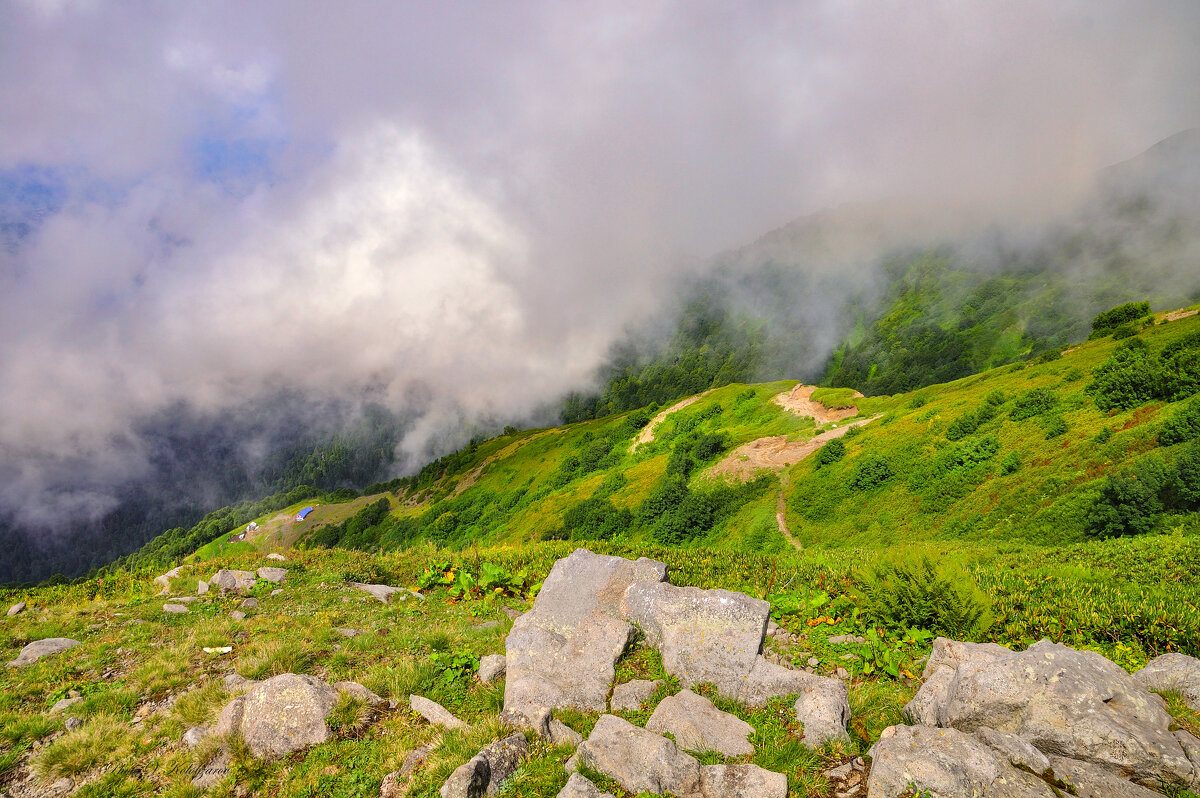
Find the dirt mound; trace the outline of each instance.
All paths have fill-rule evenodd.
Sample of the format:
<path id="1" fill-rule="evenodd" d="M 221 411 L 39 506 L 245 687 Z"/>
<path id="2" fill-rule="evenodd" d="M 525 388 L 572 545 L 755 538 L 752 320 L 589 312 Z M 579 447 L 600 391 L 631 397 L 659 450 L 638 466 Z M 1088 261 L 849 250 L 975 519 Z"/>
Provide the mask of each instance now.
<path id="1" fill-rule="evenodd" d="M 689 406 L 697 402 L 714 389 L 710 389 L 701 393 L 683 400 L 657 413 L 645 427 L 636 436 L 630 448 L 630 452 L 636 451 L 639 446 L 653 441 L 656 428 L 672 413 Z"/>
<path id="2" fill-rule="evenodd" d="M 811 399 L 812 394 L 818 387 L 798 384 L 791 390 L 780 394 L 772 399 L 774 403 L 796 414 L 814 418 L 818 424 L 835 423 L 858 414 L 857 406 L 852 406 L 841 408 L 829 408 L 822 404 Z M 854 392 L 853 396 L 858 399 L 863 397 L 862 393 Z"/>

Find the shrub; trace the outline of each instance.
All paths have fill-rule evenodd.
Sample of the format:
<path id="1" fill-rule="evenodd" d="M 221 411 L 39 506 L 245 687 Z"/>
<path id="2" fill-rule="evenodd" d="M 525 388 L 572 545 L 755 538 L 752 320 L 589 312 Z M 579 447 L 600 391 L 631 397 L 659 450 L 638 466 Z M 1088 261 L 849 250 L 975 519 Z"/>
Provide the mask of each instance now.
<path id="1" fill-rule="evenodd" d="M 872 489 L 883 484 L 893 477 L 895 472 L 888 460 L 877 456 L 869 456 L 859 462 L 849 482 L 849 487 L 853 490 L 864 491 Z"/>
<path id="2" fill-rule="evenodd" d="M 1027 391 L 1017 399 L 1010 413 L 1010 418 L 1015 421 L 1021 421 L 1041 414 L 1053 408 L 1057 403 L 1057 398 L 1053 392 L 1046 388 L 1034 388 Z"/>
<path id="3" fill-rule="evenodd" d="M 968 574 L 945 563 L 935 564 L 928 556 L 882 561 L 869 570 L 855 574 L 858 606 L 866 616 L 886 628 L 896 630 L 920 629 L 961 640 L 980 640 L 994 621 L 990 601 Z"/>
<path id="4" fill-rule="evenodd" d="M 1125 324 L 1131 324 L 1149 315 L 1151 311 L 1150 304 L 1146 302 L 1131 302 L 1114 307 L 1099 314 L 1092 320 L 1093 338 L 1106 334 L 1111 330 Z"/>
<path id="5" fill-rule="evenodd" d="M 831 464 L 841 459 L 845 456 L 846 451 L 844 442 L 840 439 L 833 439 L 828 442 L 816 453 L 815 462 L 817 468 Z"/>
<path id="6" fill-rule="evenodd" d="M 1200 439 L 1200 396 L 1179 409 L 1163 426 L 1157 439 L 1161 445 L 1172 445 L 1192 440 Z"/>
<path id="7" fill-rule="evenodd" d="M 981 422 L 975 413 L 968 413 L 954 420 L 947 429 L 946 434 L 946 438 L 951 441 L 956 441 L 974 433 L 978 428 Z"/>
<path id="8" fill-rule="evenodd" d="M 1013 451 L 1008 454 L 1000 463 L 1000 473 L 1003 475 L 1009 475 L 1017 472 L 1021 466 L 1021 461 L 1017 452 Z"/>
<path id="9" fill-rule="evenodd" d="M 632 512 L 626 508 L 617 509 L 608 498 L 591 497 L 578 503 L 569 509 L 563 516 L 563 525 L 565 533 L 560 539 L 574 538 L 579 539 L 609 539 L 629 528 L 633 521 Z"/>
<path id="10" fill-rule="evenodd" d="M 1200 510 L 1200 441 L 1188 446 L 1176 459 L 1169 483 L 1167 505 L 1173 509 L 1191 511 Z"/>
<path id="11" fill-rule="evenodd" d="M 696 441 L 692 452 L 695 458 L 700 461 L 705 461 L 710 459 L 723 452 L 728 447 L 728 440 L 724 433 L 714 433 L 702 436 Z"/>
<path id="12" fill-rule="evenodd" d="M 1064 418 L 1058 413 L 1048 417 L 1045 421 L 1044 427 L 1046 435 L 1046 439 L 1052 439 L 1060 436 L 1064 434 L 1068 431 L 1068 426 Z"/>
<path id="13" fill-rule="evenodd" d="M 1133 469 L 1124 471 L 1106 478 L 1088 516 L 1086 530 L 1089 535 L 1102 538 L 1144 533 L 1153 528 L 1164 508 L 1160 495 L 1167 483 L 1167 471 L 1162 461 L 1155 458 L 1149 458 L 1137 464 Z"/>

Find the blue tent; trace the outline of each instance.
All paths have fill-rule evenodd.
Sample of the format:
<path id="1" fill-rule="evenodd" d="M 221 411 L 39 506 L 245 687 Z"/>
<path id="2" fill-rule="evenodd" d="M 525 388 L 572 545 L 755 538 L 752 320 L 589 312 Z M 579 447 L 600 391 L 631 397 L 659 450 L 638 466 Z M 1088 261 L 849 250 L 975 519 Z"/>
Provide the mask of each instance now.
<path id="1" fill-rule="evenodd" d="M 305 520 L 308 515 L 313 511 L 313 507 L 309 506 L 300 511 L 296 516 L 296 520 L 301 521 Z"/>

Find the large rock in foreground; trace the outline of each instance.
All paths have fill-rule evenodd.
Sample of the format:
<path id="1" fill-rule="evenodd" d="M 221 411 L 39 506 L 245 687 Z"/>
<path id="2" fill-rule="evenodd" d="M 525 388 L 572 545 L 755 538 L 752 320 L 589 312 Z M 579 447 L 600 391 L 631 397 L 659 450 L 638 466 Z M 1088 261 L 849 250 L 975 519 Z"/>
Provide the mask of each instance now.
<path id="1" fill-rule="evenodd" d="M 686 689 L 676 695 L 667 697 L 660 702 L 646 724 L 646 730 L 661 733 L 670 733 L 680 748 L 700 753 L 714 751 L 729 757 L 735 757 L 754 754 L 754 748 L 747 738 L 755 732 L 752 726 L 739 718 L 718 709 L 706 698 Z"/>
<path id="2" fill-rule="evenodd" d="M 221 735 L 240 732 L 250 751 L 257 757 L 278 757 L 324 742 L 332 736 L 325 721 L 338 700 L 338 691 L 326 683 L 309 675 L 283 674 L 256 684 L 247 694 L 233 699 L 222 711 L 216 731 Z"/>
<path id="3" fill-rule="evenodd" d="M 992 798 L 1054 798 L 1055 794 L 1044 781 L 1015 767 L 991 747 L 969 734 L 953 729 L 937 729 L 929 727 L 896 726 L 889 728 L 871 750 L 872 763 L 868 783 L 867 798 L 896 798 L 913 795 L 910 785 L 938 797 L 985 796 Z"/>
<path id="4" fill-rule="evenodd" d="M 1188 783 L 1194 778 L 1194 769 L 1170 728 L 1173 722 L 1161 698 L 1151 693 L 1120 667 L 1095 652 L 1080 651 L 1044 640 L 1023 652 L 958 661 L 950 677 L 943 675 L 925 684 L 914 701 L 922 718 L 936 720 L 936 725 L 970 732 L 983 727 L 1014 733 L 1044 752 L 1102 765 L 1144 784 Z"/>
<path id="5" fill-rule="evenodd" d="M 550 709 L 563 707 L 602 712 L 606 709 L 608 693 L 615 674 L 614 663 L 631 639 L 633 628 L 618 616 L 621 598 L 630 585 L 640 581 L 660 582 L 666 578 L 666 564 L 644 558 L 633 561 L 579 549 L 554 564 L 531 610 L 516 619 L 506 641 L 507 670 L 504 708 L 508 718 L 519 718 L 546 734 Z"/>
<path id="6" fill-rule="evenodd" d="M 257 577 L 253 572 L 228 569 L 220 569 L 209 581 L 210 587 L 218 588 L 221 592 L 231 592 L 248 593 L 255 585 Z"/>
<path id="7" fill-rule="evenodd" d="M 480 751 L 477 755 L 454 771 L 440 789 L 441 798 L 480 798 L 485 795 L 492 796 L 497 794 L 502 783 L 514 774 L 529 752 L 528 742 L 523 734 L 517 733 L 491 744 Z"/>
<path id="8" fill-rule="evenodd" d="M 81 641 L 68 638 L 47 638 L 31 642 L 23 648 L 15 659 L 7 663 L 7 667 L 20 667 L 32 664 L 44 657 L 53 655 L 63 652 L 81 644 Z"/>

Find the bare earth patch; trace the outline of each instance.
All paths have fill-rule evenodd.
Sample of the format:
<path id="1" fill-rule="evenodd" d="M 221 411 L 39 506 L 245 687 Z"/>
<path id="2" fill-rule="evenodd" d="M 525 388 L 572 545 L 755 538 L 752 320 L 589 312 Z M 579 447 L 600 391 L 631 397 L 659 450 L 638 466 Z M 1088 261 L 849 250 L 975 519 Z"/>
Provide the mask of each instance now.
<path id="1" fill-rule="evenodd" d="M 857 407 L 853 405 L 841 408 L 829 408 L 811 399 L 812 394 L 817 390 L 817 386 L 798 384 L 791 390 L 780 394 L 772 399 L 774 403 L 798 415 L 812 417 L 818 424 L 835 423 L 858 414 Z M 862 394 L 856 391 L 853 395 L 857 398 L 863 398 Z"/>
<path id="2" fill-rule="evenodd" d="M 821 433 L 806 441 L 792 441 L 785 435 L 758 439 L 738 447 L 709 470 L 710 475 L 733 481 L 744 482 L 753 478 L 755 472 L 763 469 L 778 470 L 796 464 L 819 449 L 828 441 L 844 436 L 850 429 L 869 423 L 873 418 L 856 421 Z"/>
<path id="3" fill-rule="evenodd" d="M 1177 310 L 1169 312 L 1164 316 L 1165 320 L 1169 322 L 1177 321 L 1177 320 L 1200 314 L 1200 309 L 1193 309 L 1189 310 Z"/>

